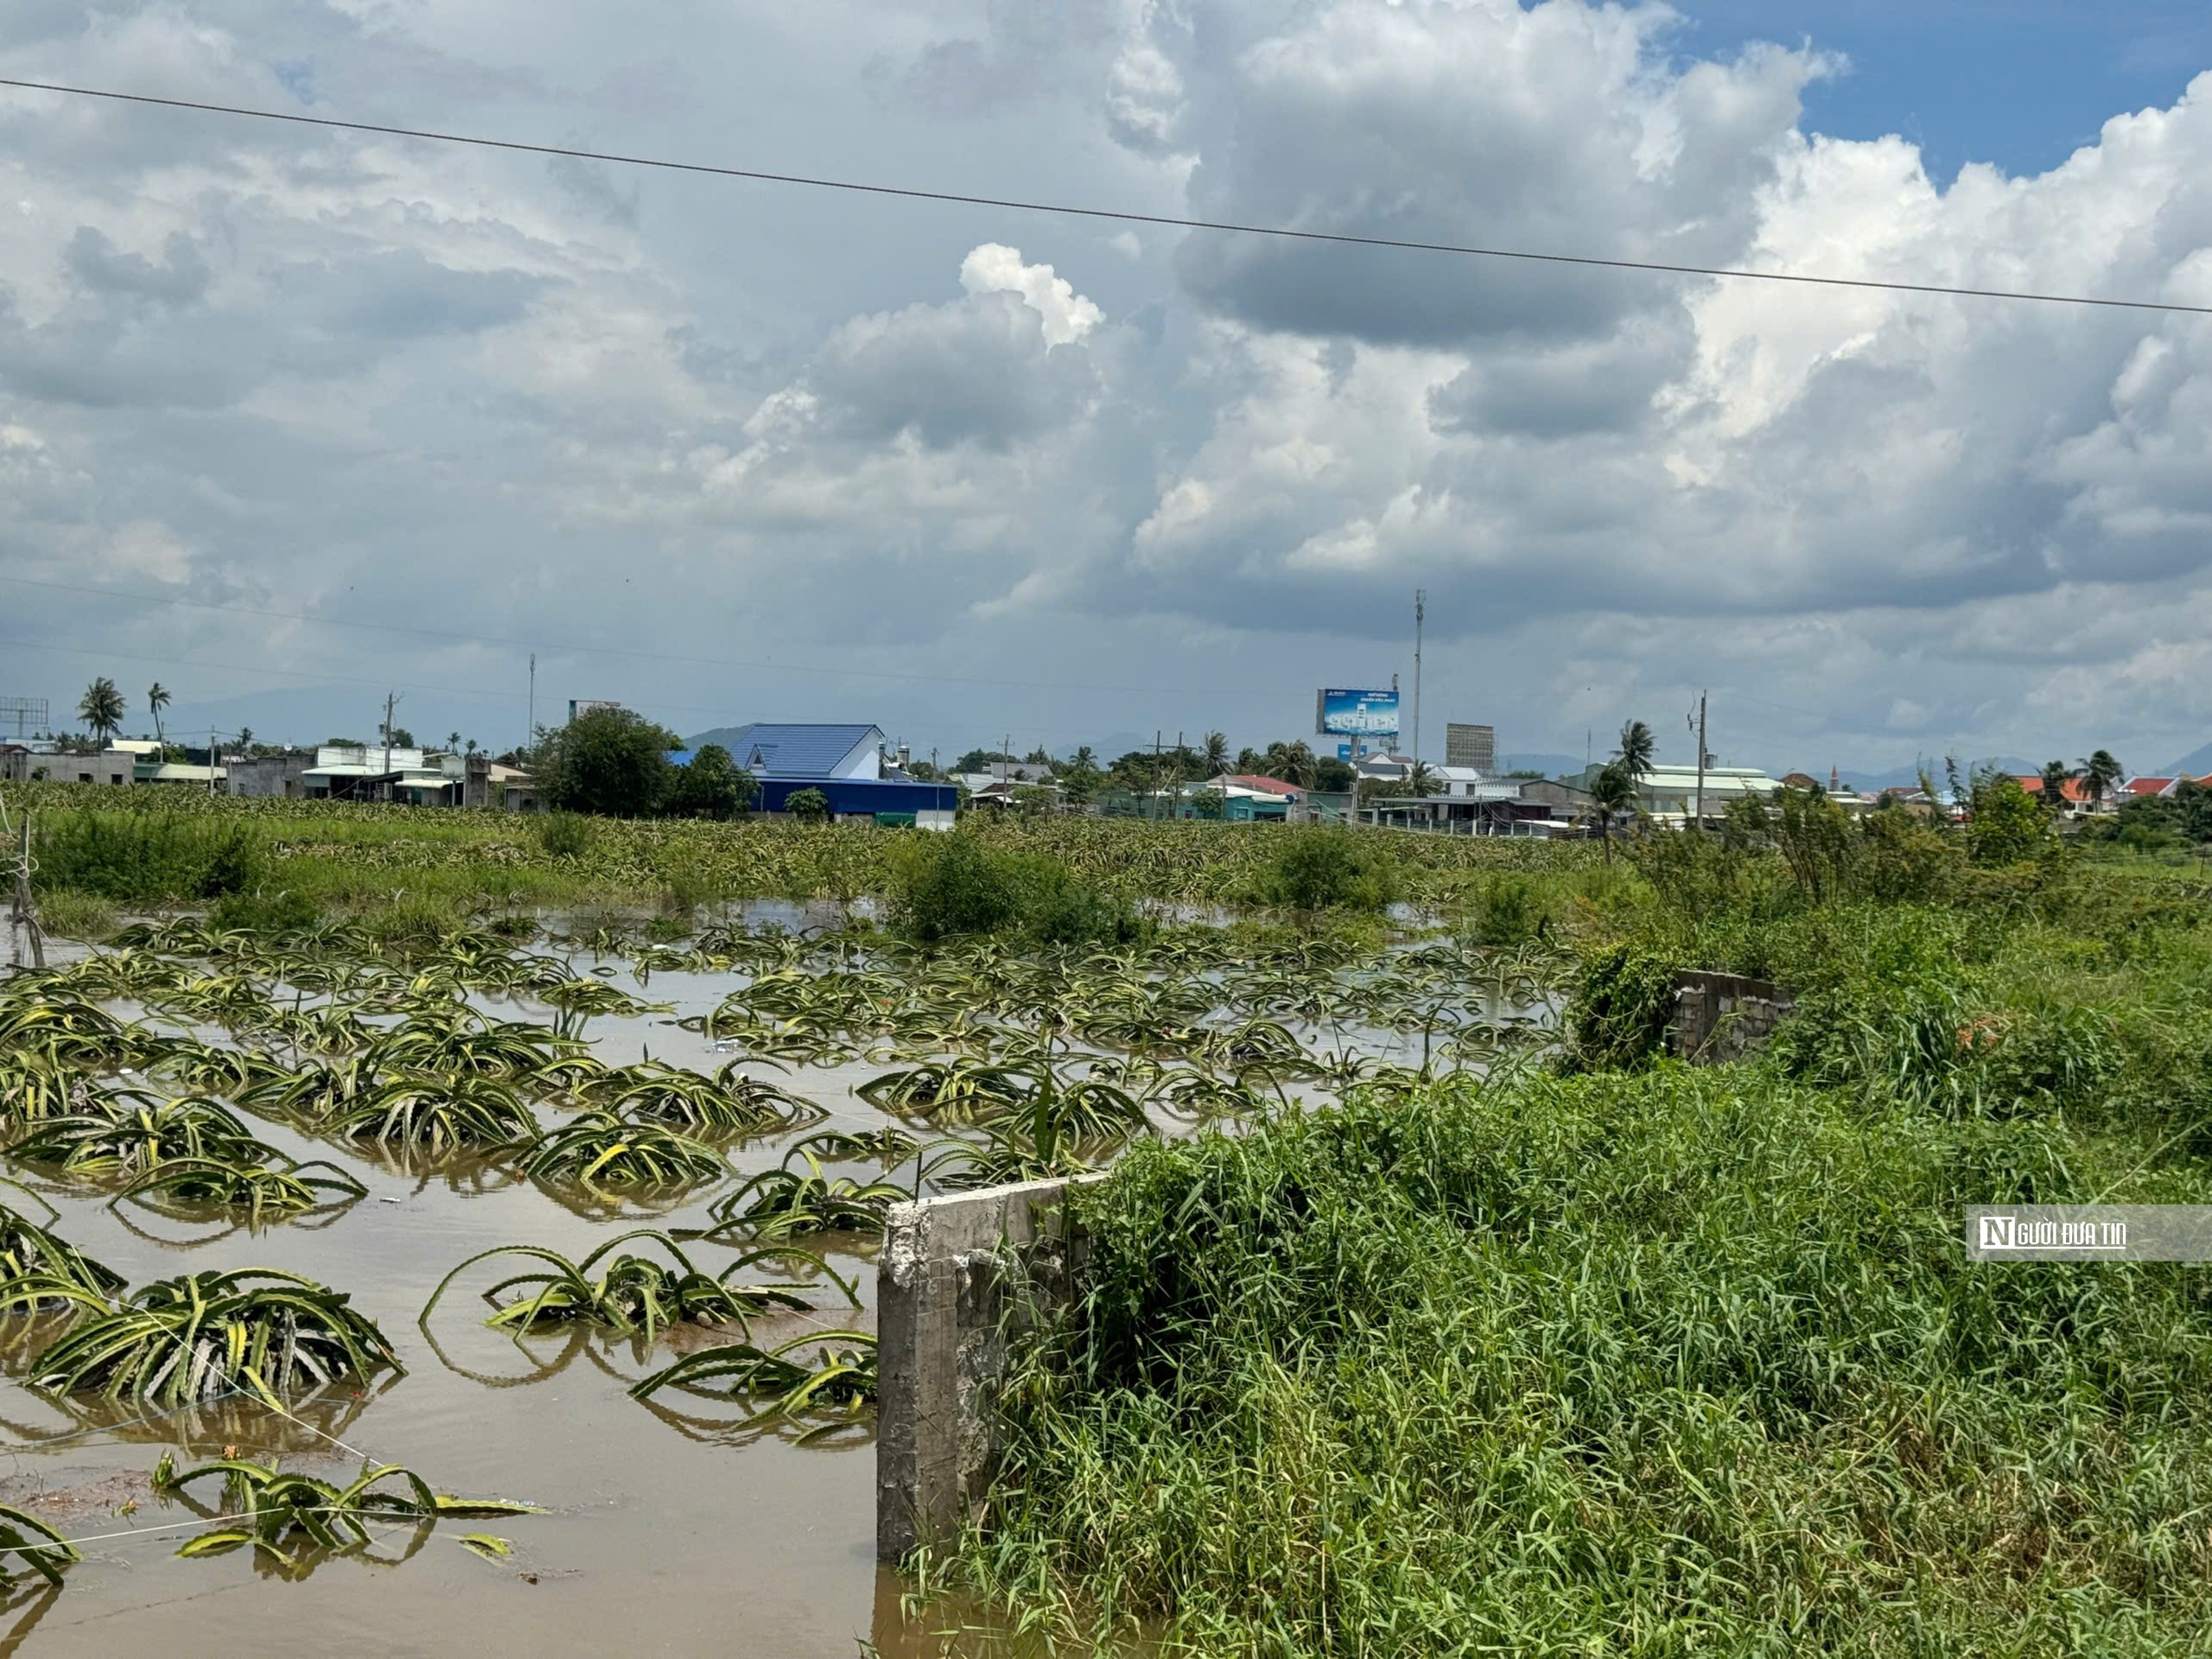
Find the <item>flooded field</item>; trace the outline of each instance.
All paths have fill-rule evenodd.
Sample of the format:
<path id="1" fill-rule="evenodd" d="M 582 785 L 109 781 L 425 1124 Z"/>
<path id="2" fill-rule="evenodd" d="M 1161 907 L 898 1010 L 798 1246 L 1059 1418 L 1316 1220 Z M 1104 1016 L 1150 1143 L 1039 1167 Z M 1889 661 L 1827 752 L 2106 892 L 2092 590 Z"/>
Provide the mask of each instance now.
<path id="1" fill-rule="evenodd" d="M 899 1582 L 874 1562 L 873 1427 L 864 1403 L 784 1412 L 724 1384 L 628 1390 L 683 1354 L 747 1338 L 760 1351 L 826 1330 L 868 1370 L 876 1218 L 890 1194 L 1096 1164 L 1134 1134 L 1175 1132 L 1445 1068 L 1519 1063 L 1542 1047 L 1550 1007 L 1545 961 L 1435 940 L 1371 951 L 1290 937 L 1258 949 L 1192 927 L 1143 947 L 1041 957 L 976 943 L 925 955 L 866 929 L 794 938 L 838 918 L 761 905 L 738 925 L 678 944 L 478 935 L 405 953 L 327 931 L 278 944 L 176 925 L 0 985 L 0 1078 L 11 1146 L 0 1203 L 137 1288 L 186 1273 L 271 1268 L 347 1294 L 398 1361 L 265 1401 L 245 1385 L 197 1405 L 35 1383 L 49 1346 L 97 1309 L 0 1315 L 0 1498 L 78 1544 L 58 1591 L 13 1560 L 0 1651 L 590 1650 L 852 1655 L 864 1640 L 889 1655 L 933 1650 L 898 1614 Z M 574 1261 L 639 1228 L 664 1230 L 707 1276 L 766 1244 L 813 1251 L 824 1268 L 768 1259 L 728 1283 L 789 1289 L 810 1307 L 763 1311 L 747 1328 L 682 1324 L 649 1341 L 583 1319 L 490 1329 L 484 1291 L 539 1264 L 507 1255 L 466 1268 L 423 1323 L 423 1306 L 460 1263 L 496 1246 L 532 1246 Z M 165 1452 L 181 1471 L 209 1459 L 259 1460 L 345 1485 L 366 1461 L 406 1465 L 441 1493 L 524 1500 L 541 1511 L 490 1519 L 370 1517 L 367 1540 L 179 1555 L 224 1514 L 219 1480 L 160 1491 L 152 1478 Z M 251 1223 L 245 1185 L 213 1203 L 207 1186 L 144 1185 L 181 1157 L 154 1128 L 133 1154 L 126 1121 L 185 1096 L 211 1096 L 249 1131 L 260 1167 L 310 1175 L 315 1160 L 360 1191 L 318 1190 L 315 1207 Z M 480 1135 L 455 1116 L 441 1146 L 425 1143 L 423 1116 L 350 1113 L 351 1096 L 414 1079 L 445 1100 L 520 1101 L 527 1132 Z M 657 1131 L 709 1149 L 712 1164 L 675 1183 L 630 1179 L 627 1146 Z M 598 1112 L 607 1132 L 566 1164 L 555 1141 Z M 733 1133 L 723 1106 L 775 1120 Z M 244 1053 L 247 1075 L 222 1078 L 219 1055 Z M 782 1167 L 792 1181 L 746 1188 L 747 1178 Z M 669 1261 L 661 1244 L 637 1238 L 620 1249 Z"/>

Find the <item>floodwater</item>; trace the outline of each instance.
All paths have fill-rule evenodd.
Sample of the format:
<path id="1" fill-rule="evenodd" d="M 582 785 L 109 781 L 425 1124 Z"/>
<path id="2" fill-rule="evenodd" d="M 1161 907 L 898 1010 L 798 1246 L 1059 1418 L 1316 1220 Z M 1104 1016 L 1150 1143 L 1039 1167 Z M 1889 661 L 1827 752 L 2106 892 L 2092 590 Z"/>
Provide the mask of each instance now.
<path id="1" fill-rule="evenodd" d="M 340 1214 L 246 1230 L 168 1220 L 59 1181 L 29 1182 L 62 1217 L 54 1230 L 137 1284 L 187 1271 L 267 1265 L 346 1289 L 392 1341 L 407 1374 L 348 1383 L 285 1416 L 244 1399 L 138 1422 L 132 1408 L 0 1384 L 0 1496 L 86 1542 L 59 1597 L 22 1573 L 0 1620 L 0 1653 L 226 1655 L 292 1652 L 732 1652 L 849 1657 L 867 1638 L 888 1656 L 931 1650 L 899 1622 L 898 1580 L 874 1561 L 873 1439 L 802 1447 L 744 1430 L 740 1408 L 671 1389 L 639 1403 L 626 1385 L 675 1357 L 576 1326 L 521 1341 L 484 1327 L 479 1291 L 503 1275 L 501 1261 L 480 1263 L 446 1294 L 425 1332 L 416 1318 L 440 1280 L 472 1253 L 509 1243 L 547 1246 L 575 1259 L 630 1226 L 706 1226 L 708 1203 L 731 1184 L 708 1184 L 676 1205 L 625 1204 L 615 1217 L 581 1215 L 528 1183 L 492 1173 L 410 1176 L 259 1118 L 254 1132 L 293 1156 L 333 1158 L 362 1179 L 371 1193 Z M 417 1545 L 412 1528 L 388 1529 L 371 1559 L 332 1557 L 287 1583 L 245 1552 L 180 1560 L 175 1549 L 204 1526 L 182 1505 L 155 1496 L 145 1478 L 169 1446 L 183 1465 L 235 1449 L 330 1479 L 351 1478 L 363 1458 L 410 1466 L 442 1492 L 527 1498 L 544 1515 L 442 1522 Z M 672 1013 L 592 1020 L 585 1033 L 610 1064 L 652 1057 L 711 1071 L 727 1058 L 667 1020 L 710 1010 L 735 982 L 729 976 L 658 975 L 639 993 Z M 849 1090 L 882 1068 L 853 1065 L 766 1076 L 830 1109 L 823 1128 L 880 1128 L 885 1116 Z M 873 1302 L 874 1251 L 805 1240 Z M 825 1283 L 815 1295 L 823 1327 L 874 1325 Z M 774 1165 L 782 1136 L 730 1148 L 743 1172 Z M 488 1561 L 457 1542 L 473 1530 L 510 1539 L 512 1555 Z M 39 1348 L 18 1319 L 7 1348 L 16 1372 Z M 732 1251 L 705 1243 L 685 1247 L 716 1269 Z M 754 1332 L 764 1344 L 804 1328 L 796 1320 Z"/>
<path id="2" fill-rule="evenodd" d="M 60 1213 L 54 1231 L 137 1284 L 183 1272 L 263 1265 L 302 1274 L 349 1293 L 396 1346 L 406 1374 L 347 1382 L 282 1413 L 243 1399 L 141 1421 L 133 1408 L 37 1393 L 18 1379 L 43 1338 L 22 1319 L 1 1322 L 0 1496 L 86 1542 L 60 1593 L 20 1572 L 0 1608 L 0 1654 L 557 1653 L 737 1653 L 786 1656 L 922 1655 L 937 1648 L 899 1613 L 899 1580 L 874 1560 L 874 1442 L 865 1429 L 808 1446 L 747 1428 L 741 1407 L 671 1389 L 640 1403 L 626 1387 L 675 1356 L 576 1325 L 522 1339 L 485 1328 L 480 1291 L 518 1265 L 481 1262 L 454 1284 L 424 1331 L 416 1316 L 439 1281 L 471 1254 L 507 1243 L 547 1246 L 575 1259 L 627 1228 L 702 1226 L 724 1179 L 672 1204 L 576 1207 L 492 1166 L 449 1164 L 415 1175 L 255 1117 L 252 1131 L 295 1157 L 331 1159 L 360 1176 L 370 1194 L 338 1212 L 249 1230 L 109 1206 L 103 1193 L 16 1172 Z M 342 1481 L 367 1459 L 408 1465 L 442 1492 L 527 1499 L 543 1514 L 383 1529 L 368 1554 L 332 1555 L 291 1578 L 245 1551 L 192 1560 L 175 1553 L 205 1523 L 146 1479 L 163 1450 L 175 1447 L 181 1466 L 232 1451 Z M 654 973 L 643 988 L 619 962 L 609 982 L 671 1008 L 641 1018 L 595 1018 L 584 1032 L 609 1064 L 652 1058 L 711 1073 L 728 1056 L 674 1022 L 713 1009 L 743 976 Z M 728 1148 L 741 1173 L 773 1166 L 789 1139 L 824 1128 L 878 1128 L 887 1117 L 850 1090 L 886 1067 L 863 1063 L 758 1074 L 826 1107 L 827 1121 Z M 873 1302 L 874 1245 L 804 1239 Z M 814 1287 L 820 1325 L 873 1328 L 873 1308 L 850 1309 L 826 1282 Z M 512 1554 L 486 1560 L 459 1541 L 473 1531 L 511 1540 Z M 549 1019 L 537 1005 L 478 999 L 504 1018 Z M 728 1246 L 686 1245 L 709 1271 L 729 1260 Z M 804 1328 L 797 1317 L 754 1334 L 766 1343 Z M 1402 1039 L 1369 1033 L 1375 1051 L 1405 1052 Z"/>

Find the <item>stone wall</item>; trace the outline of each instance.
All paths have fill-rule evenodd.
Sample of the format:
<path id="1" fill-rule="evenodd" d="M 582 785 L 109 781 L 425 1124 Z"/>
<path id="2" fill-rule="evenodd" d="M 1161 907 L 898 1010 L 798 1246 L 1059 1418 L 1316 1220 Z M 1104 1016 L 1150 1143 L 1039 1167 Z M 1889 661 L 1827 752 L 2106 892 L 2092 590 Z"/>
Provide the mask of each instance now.
<path id="1" fill-rule="evenodd" d="M 1691 971 L 1676 976 L 1674 1013 L 1668 1032 L 1668 1051 L 1694 1064 L 1719 1064 L 1735 1059 L 1761 1045 L 1794 1007 L 1794 1001 L 1771 982 L 1717 972 Z"/>

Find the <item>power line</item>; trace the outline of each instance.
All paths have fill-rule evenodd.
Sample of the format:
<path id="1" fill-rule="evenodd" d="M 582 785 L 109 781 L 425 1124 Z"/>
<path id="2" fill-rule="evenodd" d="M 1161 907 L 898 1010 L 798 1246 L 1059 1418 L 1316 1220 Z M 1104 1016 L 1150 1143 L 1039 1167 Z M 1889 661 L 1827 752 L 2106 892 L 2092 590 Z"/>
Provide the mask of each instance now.
<path id="1" fill-rule="evenodd" d="M 690 665 L 921 683 L 1026 690 L 1096 691 L 1216 698 L 1273 698 L 1274 694 L 1252 690 L 1028 681 L 782 663 L 769 659 L 731 659 L 626 648 L 521 639 L 410 625 L 388 625 L 365 620 L 208 601 L 0 574 L 0 582 L 74 594 L 308 623 L 322 626 L 357 628 L 519 650 L 536 650 L 578 656 L 602 655 Z"/>
<path id="2" fill-rule="evenodd" d="M 1060 215 L 1187 230 L 1206 230 L 1290 240 L 1643 272 L 1974 298 L 2022 301 L 2144 311 L 2212 315 L 2212 306 L 2151 301 L 1686 264 L 1354 234 L 1044 202 L 650 157 L 117 91 L 0 77 L 0 86 L 264 120 L 335 130 L 412 138 L 501 150 L 871 195 Z"/>

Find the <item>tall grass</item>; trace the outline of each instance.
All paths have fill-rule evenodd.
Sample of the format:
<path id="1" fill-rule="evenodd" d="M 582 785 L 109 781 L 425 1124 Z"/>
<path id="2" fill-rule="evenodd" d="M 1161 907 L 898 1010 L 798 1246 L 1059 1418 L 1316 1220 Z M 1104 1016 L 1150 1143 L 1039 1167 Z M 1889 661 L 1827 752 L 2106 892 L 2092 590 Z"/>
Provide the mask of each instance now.
<path id="1" fill-rule="evenodd" d="M 1019 1623 L 1103 1647 L 1141 1626 L 1170 1654 L 2193 1651 L 2212 1613 L 2212 1307 L 2200 1270 L 2176 1263 L 1967 1265 L 1956 1233 L 1961 1203 L 2131 1191 L 2125 1156 L 2063 1142 L 2042 1120 L 1961 1123 L 1904 1112 L 1870 1119 L 1843 1096 L 1737 1069 L 1540 1080 L 1489 1092 L 1469 1078 L 1271 1122 L 1250 1135 L 1141 1146 L 1077 1203 L 1091 1242 L 1086 1294 L 1046 1342 L 1028 1351 L 1006 1395 L 1003 1478 L 987 1522 L 923 1557 L 925 1586 L 979 1592 Z"/>
<path id="2" fill-rule="evenodd" d="M 36 823 L 35 877 L 41 887 L 67 890 L 124 902 L 212 899 L 252 890 L 264 872 L 261 837 L 248 823 L 150 811 L 99 812 L 88 810 Z"/>

